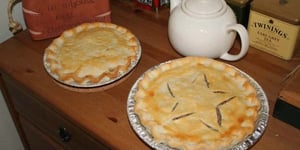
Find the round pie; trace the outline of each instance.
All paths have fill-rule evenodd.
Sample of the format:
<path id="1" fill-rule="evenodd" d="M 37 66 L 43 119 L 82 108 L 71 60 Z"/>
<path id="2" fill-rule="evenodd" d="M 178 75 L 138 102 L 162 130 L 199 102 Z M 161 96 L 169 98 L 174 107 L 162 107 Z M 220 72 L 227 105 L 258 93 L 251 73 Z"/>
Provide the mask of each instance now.
<path id="1" fill-rule="evenodd" d="M 261 103 L 257 95 L 255 87 L 252 86 L 247 78 L 240 73 L 236 68 L 221 62 L 212 59 L 200 57 L 186 57 L 184 58 L 176 59 L 162 64 L 144 73 L 140 80 L 137 81 L 137 88 L 133 97 L 135 102 L 134 111 L 141 123 L 157 143 L 163 143 L 172 148 L 186 150 L 212 150 L 227 149 L 241 141 L 254 131 Z"/>
<path id="2" fill-rule="evenodd" d="M 127 73 L 137 62 L 140 56 L 140 47 L 139 42 L 135 36 L 127 29 L 116 24 L 99 22 L 93 23 L 85 23 L 66 31 L 62 33 L 62 35 L 54 40 L 45 50 L 44 59 L 45 67 L 51 76 L 60 81 L 67 84 L 81 87 L 102 85 L 118 78 Z"/>

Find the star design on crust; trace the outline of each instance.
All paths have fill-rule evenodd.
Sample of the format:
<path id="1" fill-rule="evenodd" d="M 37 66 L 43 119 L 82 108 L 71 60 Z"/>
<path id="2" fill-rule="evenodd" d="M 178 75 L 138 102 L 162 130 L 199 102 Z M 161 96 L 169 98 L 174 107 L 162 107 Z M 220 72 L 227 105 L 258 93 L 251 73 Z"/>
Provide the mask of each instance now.
<path id="1" fill-rule="evenodd" d="M 209 110 L 214 110 L 216 118 L 212 120 L 215 120 L 215 122 L 207 122 L 200 117 L 202 116 L 199 116 L 199 121 L 209 129 L 213 131 L 219 132 L 218 128 L 222 127 L 222 121 L 223 117 L 221 111 L 221 107 L 236 98 L 236 96 L 230 96 L 226 98 L 222 98 L 215 100 L 217 98 L 214 98 L 214 102 L 210 103 L 212 104 L 207 106 Z M 209 91 L 213 97 L 218 97 L 218 94 L 226 94 L 230 92 L 223 90 L 215 90 L 211 89 L 211 84 L 206 74 L 204 73 L 201 75 L 197 75 L 194 79 L 190 80 L 184 79 L 182 80 L 188 80 L 185 82 L 191 82 L 190 86 L 185 88 L 186 90 L 192 89 L 196 86 L 202 86 L 206 88 L 206 92 Z M 172 99 L 174 99 L 174 103 L 170 111 L 171 112 L 175 112 L 178 107 L 180 107 L 181 103 L 186 100 L 186 97 L 181 95 L 177 95 L 176 88 L 177 87 L 175 86 L 180 86 L 180 82 L 179 85 L 176 85 L 176 83 L 171 84 L 171 82 L 167 82 L 166 86 L 169 94 Z M 189 110 L 179 115 L 174 116 L 172 119 L 174 121 L 185 118 L 185 117 L 189 117 L 193 115 L 196 115 L 198 110 Z M 194 97 L 192 101 L 198 101 L 199 99 Z M 216 122 L 218 126 L 213 126 L 213 124 L 216 124 Z M 188 91 L 187 94 L 189 94 Z M 200 97 L 202 96 L 197 96 Z"/>

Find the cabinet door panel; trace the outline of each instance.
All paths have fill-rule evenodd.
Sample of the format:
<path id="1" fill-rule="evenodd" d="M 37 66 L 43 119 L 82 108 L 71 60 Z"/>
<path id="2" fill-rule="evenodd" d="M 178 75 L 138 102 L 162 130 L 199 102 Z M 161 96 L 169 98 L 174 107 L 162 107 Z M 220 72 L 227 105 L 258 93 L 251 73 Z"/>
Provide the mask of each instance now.
<path id="1" fill-rule="evenodd" d="M 25 119 L 23 117 L 19 117 L 20 121 L 22 125 L 22 128 L 25 134 L 26 138 L 26 139 L 31 150 L 63 150 L 63 147 L 54 142 L 48 137 L 41 132 L 29 122 Z"/>
<path id="2" fill-rule="evenodd" d="M 109 149 L 98 141 L 89 135 L 83 130 L 70 122 L 57 112 L 56 112 L 49 106 L 45 104 L 40 100 L 30 95 L 22 89 L 15 84 L 9 80 L 4 80 L 9 93 L 10 97 L 14 104 L 15 108 L 19 114 L 30 121 L 44 133 L 51 138 L 62 145 L 65 149 L 80 150 L 85 149 L 90 150 Z"/>

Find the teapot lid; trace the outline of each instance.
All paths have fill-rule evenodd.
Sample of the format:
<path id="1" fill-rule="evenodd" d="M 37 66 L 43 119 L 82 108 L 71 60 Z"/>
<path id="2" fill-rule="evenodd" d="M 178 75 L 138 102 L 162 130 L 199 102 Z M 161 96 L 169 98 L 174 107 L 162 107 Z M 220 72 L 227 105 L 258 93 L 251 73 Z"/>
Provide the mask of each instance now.
<path id="1" fill-rule="evenodd" d="M 182 7 L 183 11 L 190 15 L 198 17 L 213 17 L 218 16 L 222 14 L 226 11 L 227 5 L 225 1 L 226 0 L 184 0 L 182 3 Z"/>

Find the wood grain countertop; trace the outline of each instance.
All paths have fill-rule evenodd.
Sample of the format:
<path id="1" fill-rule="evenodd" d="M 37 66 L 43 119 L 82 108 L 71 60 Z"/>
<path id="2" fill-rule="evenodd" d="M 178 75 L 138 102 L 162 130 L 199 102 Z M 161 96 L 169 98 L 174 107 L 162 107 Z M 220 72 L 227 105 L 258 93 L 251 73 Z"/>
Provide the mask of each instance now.
<path id="1" fill-rule="evenodd" d="M 41 102 L 51 107 L 70 121 L 87 131 L 87 132 L 113 149 L 124 149 L 122 150 L 134 149 L 141 150 L 150 148 L 138 138 L 130 126 L 127 115 L 126 106 L 128 94 L 133 84 L 142 73 L 151 67 L 165 61 L 176 58 L 182 57 L 174 51 L 168 40 L 167 29 L 169 12 L 167 8 L 163 9 L 157 14 L 153 12 L 135 8 L 134 4 L 129 1 L 115 0 L 111 1 L 112 15 L 112 22 L 125 27 L 132 31 L 140 40 L 142 49 L 142 56 L 140 61 L 134 70 L 122 80 L 107 86 L 106 88 L 99 89 L 95 92 L 77 91 L 58 85 L 46 72 L 43 65 L 43 56 L 44 50 L 50 43 L 53 39 L 38 41 L 32 41 L 27 31 L 23 31 L 0 45 L 0 71 L 15 81 L 22 86 L 29 92 L 42 100 Z M 265 132 L 261 138 L 252 148 L 254 150 L 279 150 L 284 149 L 291 150 L 300 148 L 300 130 L 278 120 L 271 115 L 273 111 L 275 101 L 282 86 L 281 82 L 287 74 L 295 68 L 300 62 L 300 55 L 299 53 L 290 61 L 283 60 L 251 47 L 243 59 L 233 62 L 225 62 L 237 67 L 245 72 L 255 79 L 263 88 L 269 100 L 270 114 L 268 125 Z M 238 39 L 233 46 L 232 51 L 239 49 Z"/>

